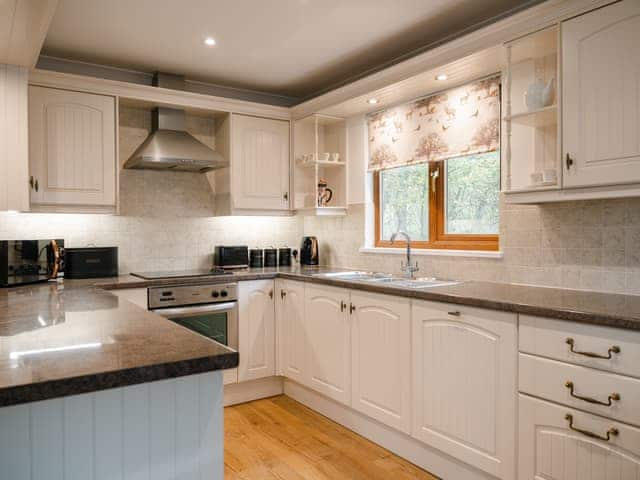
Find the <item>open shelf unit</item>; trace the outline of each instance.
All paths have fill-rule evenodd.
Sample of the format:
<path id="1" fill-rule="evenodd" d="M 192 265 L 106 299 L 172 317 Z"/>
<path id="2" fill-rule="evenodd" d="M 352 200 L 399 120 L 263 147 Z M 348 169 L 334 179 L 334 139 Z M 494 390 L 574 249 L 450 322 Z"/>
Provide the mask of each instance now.
<path id="1" fill-rule="evenodd" d="M 551 190 L 560 188 L 562 171 L 560 161 L 560 101 L 559 32 L 559 26 L 554 26 L 531 34 L 506 44 L 507 70 L 506 78 L 504 119 L 505 133 L 504 152 L 505 168 L 503 191 L 508 194 L 513 193 Z M 546 105 L 534 106 L 532 101 L 527 105 L 527 92 L 536 82 L 552 89 Z M 544 183 L 541 177 L 547 173 Z M 556 177 L 555 182 L 547 181 Z"/>
<path id="2" fill-rule="evenodd" d="M 296 211 L 306 215 L 345 215 L 347 206 L 347 177 L 348 171 L 346 122 L 343 118 L 314 114 L 294 122 L 294 191 L 293 204 Z M 327 206 L 318 206 L 318 185 L 319 181 L 325 181 L 332 192 L 332 197 Z M 321 159 L 329 154 L 329 160 Z"/>

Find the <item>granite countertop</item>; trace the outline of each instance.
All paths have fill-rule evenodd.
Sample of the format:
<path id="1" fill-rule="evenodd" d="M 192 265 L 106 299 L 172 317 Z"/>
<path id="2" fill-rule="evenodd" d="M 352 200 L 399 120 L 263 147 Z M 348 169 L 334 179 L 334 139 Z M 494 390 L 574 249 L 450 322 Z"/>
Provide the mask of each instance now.
<path id="1" fill-rule="evenodd" d="M 319 273 L 335 272 L 348 269 L 321 267 L 282 267 L 278 268 L 250 269 L 234 271 L 232 275 L 204 277 L 188 282 L 197 283 L 226 282 L 272 278 L 276 277 L 406 297 L 445 302 L 559 319 L 564 320 L 640 331 L 640 296 L 574 290 L 503 283 L 483 282 L 463 282 L 453 285 L 418 289 L 398 287 L 388 285 L 321 277 L 315 275 Z M 168 281 L 148 281 L 127 275 L 112 279 L 104 279 L 101 286 L 107 289 L 146 287 L 152 285 L 176 284 L 176 280 Z"/>
<path id="2" fill-rule="evenodd" d="M 121 299 L 102 289 L 93 287 L 94 281 L 66 280 L 0 290 L 0 407 L 169 378 L 215 370 L 237 367 L 239 358 L 238 353 L 129 302 Z"/>
<path id="3" fill-rule="evenodd" d="M 188 330 L 112 294 L 107 290 L 178 284 L 220 283 L 261 279 L 282 278 L 378 293 L 535 315 L 569 321 L 640 331 L 640 296 L 625 295 L 487 282 L 464 282 L 454 285 L 417 289 L 315 276 L 319 273 L 340 271 L 341 269 L 322 267 L 289 267 L 241 270 L 230 275 L 156 281 L 150 281 L 127 275 L 112 278 L 88 280 L 68 280 L 0 290 L 0 406 L 10 405 L 122 386 L 238 366 L 239 353 Z"/>

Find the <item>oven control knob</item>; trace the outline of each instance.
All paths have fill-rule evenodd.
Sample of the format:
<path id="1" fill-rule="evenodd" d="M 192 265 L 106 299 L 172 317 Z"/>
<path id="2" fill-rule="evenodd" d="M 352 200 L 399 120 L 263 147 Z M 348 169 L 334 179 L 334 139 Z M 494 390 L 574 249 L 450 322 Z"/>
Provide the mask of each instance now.
<path id="1" fill-rule="evenodd" d="M 220 293 L 221 298 L 222 297 L 226 297 L 228 296 L 228 292 L 226 290 L 222 290 Z"/>
<path id="2" fill-rule="evenodd" d="M 220 293 L 216 290 L 212 292 L 212 297 L 214 298 L 218 298 L 220 294 L 218 294 Z"/>

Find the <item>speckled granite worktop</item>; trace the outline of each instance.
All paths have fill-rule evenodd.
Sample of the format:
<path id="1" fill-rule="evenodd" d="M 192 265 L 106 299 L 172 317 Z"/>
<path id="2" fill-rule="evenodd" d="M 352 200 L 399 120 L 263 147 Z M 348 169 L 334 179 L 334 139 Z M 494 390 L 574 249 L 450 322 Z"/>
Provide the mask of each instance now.
<path id="1" fill-rule="evenodd" d="M 252 269 L 237 271 L 231 275 L 201 278 L 196 282 L 211 283 L 274 278 L 279 277 L 302 281 L 420 299 L 445 302 L 554 318 L 571 321 L 640 331 L 640 296 L 626 295 L 489 282 L 463 282 L 455 285 L 417 289 L 397 287 L 384 284 L 375 284 L 359 281 L 350 281 L 314 276 L 318 273 L 341 271 L 341 269 L 322 267 L 291 267 L 276 269 Z M 115 279 L 105 279 L 103 287 L 108 289 L 145 287 L 150 285 L 175 284 L 176 281 L 163 282 L 147 281 L 130 276 L 122 276 Z"/>
<path id="2" fill-rule="evenodd" d="M 147 281 L 128 275 L 95 280 L 54 282 L 11 289 L 0 289 L 0 406 L 22 403 L 219 369 L 232 368 L 238 365 L 237 353 L 113 295 L 108 290 L 185 283 L 185 280 Z M 340 270 L 321 267 L 293 268 L 252 269 L 235 272 L 231 275 L 189 279 L 187 283 L 219 283 L 259 279 L 282 278 L 406 297 L 480 307 L 640 331 L 640 296 L 634 296 L 484 282 L 465 282 L 450 286 L 416 289 L 314 276 L 314 274 Z"/>
<path id="3" fill-rule="evenodd" d="M 231 368 L 238 366 L 238 353 L 119 298 L 102 289 L 93 287 L 94 281 L 66 280 L 0 290 L 0 406 L 4 406 L 111 388 L 220 369 Z"/>

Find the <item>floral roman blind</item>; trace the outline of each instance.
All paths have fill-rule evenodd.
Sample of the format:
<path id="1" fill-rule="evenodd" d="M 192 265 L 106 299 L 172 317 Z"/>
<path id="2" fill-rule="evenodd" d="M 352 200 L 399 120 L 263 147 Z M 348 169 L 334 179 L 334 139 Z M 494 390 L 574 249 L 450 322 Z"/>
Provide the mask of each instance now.
<path id="1" fill-rule="evenodd" d="M 499 136 L 500 122 L 500 76 L 495 76 L 472 83 L 372 114 L 368 118 L 369 148 L 370 155 L 368 169 L 372 171 L 419 163 L 439 161 L 466 155 L 483 153 L 498 150 L 500 142 Z"/>

